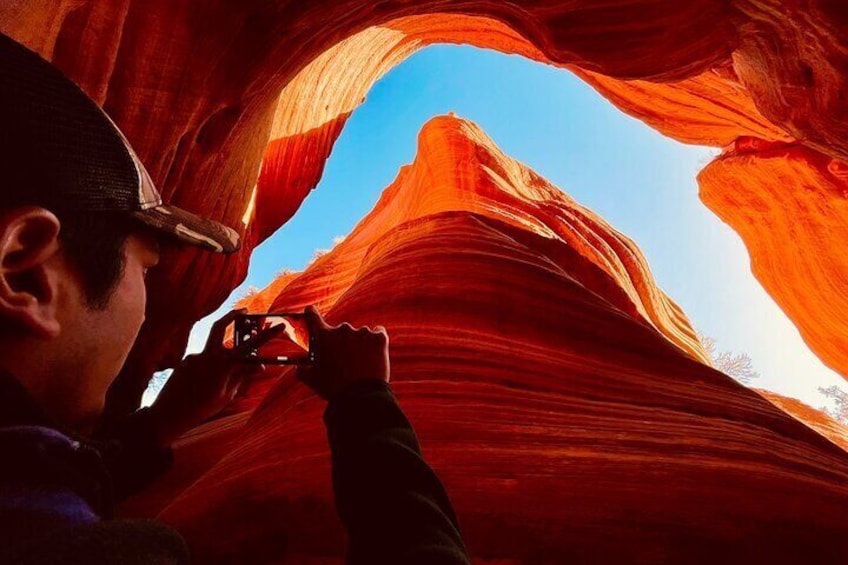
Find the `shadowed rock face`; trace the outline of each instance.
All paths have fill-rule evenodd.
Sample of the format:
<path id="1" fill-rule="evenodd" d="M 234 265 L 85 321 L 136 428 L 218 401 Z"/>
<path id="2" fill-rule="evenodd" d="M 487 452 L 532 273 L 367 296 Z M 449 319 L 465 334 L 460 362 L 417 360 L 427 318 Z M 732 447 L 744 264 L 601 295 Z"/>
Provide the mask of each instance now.
<path id="1" fill-rule="evenodd" d="M 810 346 L 831 368 L 848 375 L 845 306 L 840 300 L 848 291 L 842 239 L 832 226 L 843 225 L 846 184 L 843 161 L 848 157 L 846 11 L 833 0 L 721 0 L 507 1 L 481 0 L 366 3 L 349 0 L 302 2 L 171 0 L 7 0 L 0 5 L 0 28 L 54 61 L 106 108 L 124 130 L 169 202 L 206 214 L 239 229 L 247 242 L 241 254 L 228 259 L 190 252 L 171 253 L 153 279 L 148 323 L 110 401 L 115 413 L 134 408 L 154 368 L 169 366 L 182 352 L 191 323 L 216 308 L 244 277 L 251 249 L 293 215 L 321 175 L 325 161 L 346 120 L 378 78 L 415 51 L 433 43 L 466 43 L 521 55 L 575 71 L 623 110 L 677 140 L 720 147 L 733 146 L 744 139 L 789 144 L 804 156 L 782 161 L 751 153 L 741 160 L 731 159 L 701 177 L 704 201 L 743 236 L 756 262 L 756 276 L 798 326 Z M 781 184 L 782 196 L 776 199 L 760 181 L 775 172 L 793 181 Z M 805 219 L 792 238 L 770 228 L 796 216 Z M 767 200 L 753 229 L 747 226 L 756 199 Z M 741 200 L 721 195 L 733 184 L 750 194 Z M 788 272 L 781 267 L 801 255 L 800 268 Z M 828 293 L 812 282 L 827 280 Z"/>
<path id="2" fill-rule="evenodd" d="M 420 437 L 426 456 L 442 477 L 454 501 L 472 553 L 480 563 L 627 563 L 812 562 L 845 554 L 848 529 L 848 454 L 756 394 L 702 363 L 705 355 L 684 314 L 657 288 L 638 249 L 627 238 L 526 167 L 503 154 L 476 125 L 448 115 L 429 122 L 420 134 L 418 155 L 384 191 L 377 205 L 340 244 L 300 273 L 289 273 L 242 303 L 251 309 L 295 310 L 316 302 L 330 323 L 387 326 L 394 386 Z M 328 450 L 321 421 L 323 403 L 303 388 L 288 369 L 247 387 L 235 412 L 191 434 L 178 450 L 176 475 L 136 504 L 160 515 L 187 536 L 198 561 L 340 563 L 344 538 L 332 506 Z"/>

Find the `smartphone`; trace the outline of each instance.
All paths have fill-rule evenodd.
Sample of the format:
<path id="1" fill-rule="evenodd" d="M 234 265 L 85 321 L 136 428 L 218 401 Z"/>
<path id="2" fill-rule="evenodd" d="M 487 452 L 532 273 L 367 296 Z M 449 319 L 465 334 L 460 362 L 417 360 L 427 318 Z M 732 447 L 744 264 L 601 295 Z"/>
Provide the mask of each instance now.
<path id="1" fill-rule="evenodd" d="M 245 361 L 273 365 L 298 365 L 314 363 L 316 355 L 314 337 L 310 334 L 304 313 L 261 313 L 239 315 L 234 322 L 234 348 Z"/>

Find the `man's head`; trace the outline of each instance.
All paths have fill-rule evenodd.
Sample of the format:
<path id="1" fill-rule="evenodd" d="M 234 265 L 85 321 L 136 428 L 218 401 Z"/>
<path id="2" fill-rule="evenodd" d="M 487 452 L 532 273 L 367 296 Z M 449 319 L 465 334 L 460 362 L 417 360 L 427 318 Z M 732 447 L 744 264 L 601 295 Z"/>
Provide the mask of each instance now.
<path id="1" fill-rule="evenodd" d="M 34 53 L 0 33 L 0 187 L 0 369 L 13 373 L 48 413 L 66 425 L 82 430 L 90 427 L 102 409 L 106 391 L 124 363 L 143 322 L 146 300 L 144 273 L 158 261 L 158 239 L 163 238 L 227 254 L 239 249 L 239 236 L 230 228 L 164 203 L 144 167 L 119 129 L 108 116 L 69 79 Z"/>
<path id="2" fill-rule="evenodd" d="M 55 213 L 39 206 L 20 206 L 0 211 L 0 350 L 7 369 L 20 379 L 48 413 L 62 423 L 79 430 L 89 430 L 102 410 L 106 392 L 125 361 L 143 323 L 146 301 L 145 275 L 159 260 L 158 240 L 151 231 L 133 227 L 118 215 L 109 213 Z"/>

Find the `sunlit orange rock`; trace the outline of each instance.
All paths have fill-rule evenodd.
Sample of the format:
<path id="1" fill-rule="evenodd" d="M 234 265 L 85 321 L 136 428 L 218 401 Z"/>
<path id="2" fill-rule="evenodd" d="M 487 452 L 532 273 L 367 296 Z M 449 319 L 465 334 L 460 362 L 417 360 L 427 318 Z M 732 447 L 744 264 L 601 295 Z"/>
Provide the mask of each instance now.
<path id="1" fill-rule="evenodd" d="M 614 289 L 603 279 L 597 292 L 616 302 L 622 310 L 631 311 L 694 357 L 706 361 L 706 356 L 679 308 L 657 289 L 648 271 L 644 257 L 632 241 L 615 231 L 602 219 L 592 212 L 576 205 L 571 199 L 532 171 L 502 154 L 476 126 L 449 116 L 434 119 L 422 132 L 419 141 L 420 161 L 402 169 L 397 180 L 386 189 L 372 212 L 329 254 L 318 258 L 306 273 L 293 280 L 286 275 L 284 291 L 278 292 L 279 282 L 269 291 L 257 293 L 238 305 L 250 308 L 257 302 L 266 307 L 269 303 L 266 293 L 289 297 L 297 295 L 301 302 L 292 304 L 278 300 L 270 301 L 269 311 L 278 311 L 314 303 L 320 307 L 334 303 L 348 288 L 372 244 L 387 229 L 423 216 L 443 212 L 465 211 L 489 215 L 520 228 L 563 240 L 611 278 Z M 395 197 L 403 189 L 403 199 Z"/>
<path id="2" fill-rule="evenodd" d="M 848 427 L 833 418 L 822 410 L 816 409 L 796 399 L 783 396 L 767 390 L 756 390 L 763 396 L 778 407 L 817 431 L 844 449 L 848 451 Z"/>
<path id="3" fill-rule="evenodd" d="M 719 563 L 744 561 L 782 563 L 838 561 L 848 553 L 848 454 L 757 394 L 704 364 L 705 355 L 683 313 L 656 286 L 638 249 L 623 235 L 523 165 L 505 156 L 476 125 L 448 115 L 431 121 L 420 134 L 418 156 L 383 193 L 376 206 L 343 241 L 300 273 L 242 301 L 245 305 L 291 312 L 317 301 L 329 322 L 388 327 L 394 387 L 421 439 L 426 457 L 440 473 L 453 499 L 472 554 L 478 563 Z M 214 423 L 192 435 L 187 446 L 198 457 L 221 459 L 207 471 L 176 469 L 184 478 L 182 489 L 173 481 L 151 494 L 157 503 L 172 499 L 160 516 L 187 536 L 197 561 L 268 563 L 340 563 L 345 541 L 332 504 L 328 450 L 320 417 L 324 403 L 299 384 L 287 368 L 222 453 Z"/>
<path id="4" fill-rule="evenodd" d="M 701 200 L 717 215 L 739 233 L 748 246 L 754 275 L 794 322 L 805 341 L 827 365 L 844 375 L 848 373 L 848 246 L 835 243 L 848 241 L 848 166 L 799 144 L 766 143 L 756 139 L 744 138 L 737 141 L 700 173 Z"/>
<path id="5" fill-rule="evenodd" d="M 218 306 L 245 275 L 251 249 L 291 217 L 318 180 L 343 125 L 379 77 L 417 50 L 434 43 L 465 43 L 521 55 L 576 71 L 622 110 L 681 142 L 728 146 L 741 137 L 800 144 L 835 159 L 848 159 L 846 123 L 846 12 L 839 3 L 822 0 L 703 0 L 525 1 L 485 0 L 457 3 L 440 1 L 359 3 L 328 0 L 300 3 L 232 1 L 209 6 L 206 1 L 132 0 L 8 0 L 0 4 L 0 29 L 34 48 L 63 69 L 108 110 L 129 137 L 168 201 L 228 223 L 244 234 L 244 251 L 230 259 L 192 252 L 169 252 L 152 281 L 148 323 L 110 401 L 116 413 L 134 409 L 154 368 L 170 366 L 181 355 L 192 323 Z M 829 310 L 805 284 L 775 298 L 800 327 L 807 323 L 792 304 L 806 302 L 815 310 Z M 848 333 L 843 322 L 827 319 L 818 331 L 834 338 Z M 818 263 L 820 277 L 847 279 L 840 264 Z M 815 253 L 838 255 L 841 239 L 820 239 Z M 831 362 L 819 339 L 807 339 L 816 352 L 845 376 L 845 366 Z M 774 262 L 758 275 L 771 292 L 768 279 L 780 276 Z M 810 232 L 826 231 L 828 218 L 810 217 Z M 789 255 L 798 253 L 804 238 L 781 244 Z"/>

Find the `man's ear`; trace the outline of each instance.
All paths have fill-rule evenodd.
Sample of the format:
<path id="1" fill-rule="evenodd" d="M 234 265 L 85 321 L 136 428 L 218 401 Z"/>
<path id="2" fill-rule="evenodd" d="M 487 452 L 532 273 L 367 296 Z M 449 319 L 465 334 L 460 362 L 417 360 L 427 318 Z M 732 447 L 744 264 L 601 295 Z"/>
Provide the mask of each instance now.
<path id="1" fill-rule="evenodd" d="M 55 262 L 51 261 L 60 249 L 59 235 L 60 223 L 56 216 L 48 210 L 38 207 L 20 207 L 0 215 L 0 316 L 13 321 L 18 327 L 23 326 L 39 337 L 47 339 L 55 338 L 61 330 L 57 314 L 58 277 L 55 271 Z"/>

